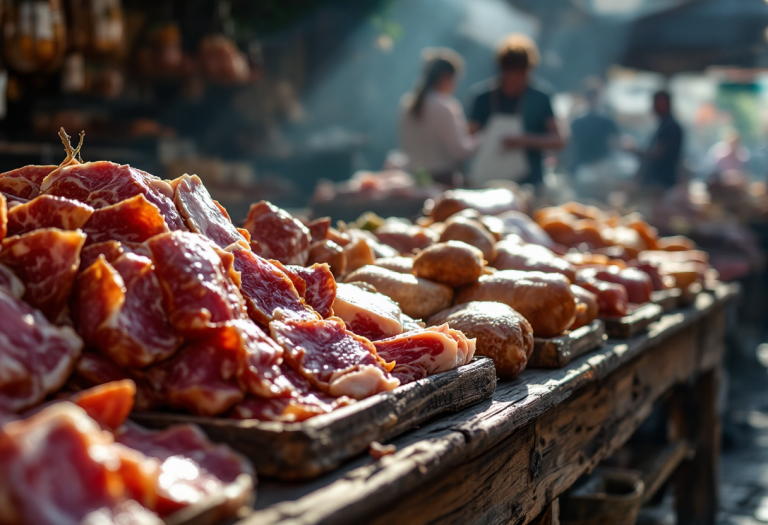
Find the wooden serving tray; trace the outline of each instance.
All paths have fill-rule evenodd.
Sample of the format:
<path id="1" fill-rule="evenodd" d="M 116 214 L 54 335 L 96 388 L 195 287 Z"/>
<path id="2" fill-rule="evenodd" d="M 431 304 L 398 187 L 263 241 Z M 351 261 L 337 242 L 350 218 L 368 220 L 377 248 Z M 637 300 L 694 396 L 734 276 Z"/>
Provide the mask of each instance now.
<path id="1" fill-rule="evenodd" d="M 669 289 L 651 292 L 651 302 L 661 305 L 664 312 L 667 313 L 672 311 L 678 308 L 682 292 L 681 288 L 673 288 Z"/>
<path id="2" fill-rule="evenodd" d="M 562 368 L 578 357 L 601 346 L 605 338 L 605 327 L 603 321 L 595 320 L 590 324 L 554 338 L 535 338 L 533 352 L 527 364 L 527 368 Z"/>
<path id="3" fill-rule="evenodd" d="M 492 360 L 477 356 L 470 364 L 399 387 L 391 392 L 379 394 L 327 414 L 318 416 L 301 423 L 266 422 L 255 420 L 240 420 L 160 412 L 134 412 L 130 417 L 142 425 L 152 428 L 163 428 L 174 424 L 191 423 L 199 425 L 213 441 L 226 443 L 242 453 L 252 461 L 259 476 L 273 477 L 286 480 L 309 479 L 334 469 L 343 461 L 366 450 L 372 441 L 385 442 L 433 417 L 449 412 L 456 412 L 491 396 L 496 386 L 496 371 Z"/>
<path id="4" fill-rule="evenodd" d="M 621 317 L 601 317 L 605 325 L 606 334 L 609 338 L 620 339 L 625 339 L 633 337 L 646 329 L 652 323 L 658 320 L 662 315 L 664 311 L 660 305 L 653 303 L 646 303 L 631 311 L 627 316 Z"/>

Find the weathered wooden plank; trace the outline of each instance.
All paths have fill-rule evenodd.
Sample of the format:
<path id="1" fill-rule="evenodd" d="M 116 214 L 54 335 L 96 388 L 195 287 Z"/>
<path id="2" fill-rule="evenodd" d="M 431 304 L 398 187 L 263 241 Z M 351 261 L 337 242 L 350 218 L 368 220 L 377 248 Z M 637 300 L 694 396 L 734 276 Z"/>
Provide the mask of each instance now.
<path id="1" fill-rule="evenodd" d="M 692 456 L 694 451 L 690 443 L 686 440 L 680 440 L 668 444 L 662 447 L 645 462 L 640 469 L 643 473 L 643 480 L 645 487 L 643 495 L 643 502 L 646 503 L 650 501 L 656 493 L 671 476 L 680 464 L 685 460 Z"/>
<path id="2" fill-rule="evenodd" d="M 491 396 L 496 386 L 496 373 L 492 360 L 482 357 L 455 370 L 432 376 L 398 388 L 394 391 L 380 394 L 325 415 L 318 416 L 305 422 L 292 424 L 221 418 L 199 417 L 182 414 L 154 412 L 138 412 L 131 415 L 132 419 L 151 428 L 162 428 L 173 424 L 192 423 L 199 425 L 212 440 L 229 444 L 252 460 L 259 475 L 284 479 L 310 479 L 335 468 L 343 461 L 367 449 L 371 441 L 386 441 L 437 415 L 458 411 Z"/>
<path id="3" fill-rule="evenodd" d="M 503 450 L 517 458 L 532 457 L 535 445 L 530 441 L 531 423 L 546 414 L 567 408 L 567 412 L 590 412 L 588 404 L 578 411 L 572 403 L 573 396 L 583 397 L 586 390 L 603 388 L 615 371 L 648 353 L 654 355 L 653 349 L 663 346 L 671 356 L 678 355 L 675 337 L 695 325 L 706 324 L 716 309 L 736 295 L 736 288 L 723 286 L 714 294 L 701 294 L 692 307 L 664 316 L 645 333 L 625 341 L 608 341 L 601 349 L 575 360 L 561 370 L 527 370 L 514 381 L 500 383 L 492 398 L 461 412 L 430 423 L 395 440 L 399 451 L 374 463 L 369 458 L 359 457 L 336 472 L 307 484 L 297 486 L 275 483 L 262 485 L 254 516 L 243 522 L 249 525 L 280 523 L 298 524 L 366 522 L 383 509 L 398 509 L 410 497 L 416 498 L 436 483 L 447 482 L 457 471 L 456 481 L 472 473 L 465 469 L 476 458 L 483 457 L 489 461 Z M 605 426 L 613 437 L 610 443 L 606 434 L 590 446 L 602 454 L 620 444 L 647 413 L 643 406 L 626 411 L 629 415 L 623 426 L 613 423 Z M 633 380 L 625 378 L 624 391 L 636 395 L 635 403 L 642 403 L 659 395 L 657 390 L 642 383 L 633 390 Z M 556 494 L 543 491 L 531 495 L 527 513 L 534 517 Z M 672 370 L 681 381 L 691 370 L 685 366 L 663 366 L 664 371 Z M 508 515 L 513 515 L 513 504 L 488 504 L 489 517 L 507 505 Z M 465 488 L 471 496 L 480 497 L 482 488 L 467 481 Z M 579 465 L 579 457 L 570 449 L 567 465 Z M 652 359 L 643 361 L 644 370 L 653 370 L 655 365 Z M 529 477 L 522 465 L 513 479 Z M 405 514 L 396 514 L 397 522 L 405 520 Z M 547 457 L 558 454 L 556 450 Z"/>
<path id="4" fill-rule="evenodd" d="M 549 339 L 539 338 L 534 338 L 534 349 L 526 368 L 562 368 L 576 358 L 602 345 L 605 339 L 605 328 L 602 320 L 595 320 L 590 324 L 579 328 L 566 334 Z"/>
<path id="5" fill-rule="evenodd" d="M 531 522 L 531 525 L 559 525 L 560 523 L 559 517 L 560 513 L 560 508 L 559 499 L 555 498 L 538 517 Z"/>
<path id="6" fill-rule="evenodd" d="M 652 323 L 658 320 L 664 312 L 663 308 L 659 305 L 654 303 L 646 303 L 633 311 L 626 316 L 622 317 L 606 317 L 600 318 L 604 321 L 606 333 L 609 338 L 620 339 L 626 339 L 637 335 L 648 327 Z"/>
<path id="7" fill-rule="evenodd" d="M 682 290 L 679 288 L 672 288 L 666 290 L 654 291 L 651 295 L 651 301 L 656 304 L 660 305 L 665 313 L 670 312 L 678 308 L 679 299 L 682 294 Z"/>

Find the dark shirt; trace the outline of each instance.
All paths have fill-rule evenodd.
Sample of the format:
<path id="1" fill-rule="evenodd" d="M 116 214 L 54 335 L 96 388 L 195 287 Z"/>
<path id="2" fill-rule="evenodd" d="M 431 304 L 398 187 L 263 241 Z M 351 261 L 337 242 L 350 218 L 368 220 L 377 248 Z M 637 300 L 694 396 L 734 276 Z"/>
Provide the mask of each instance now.
<path id="1" fill-rule="evenodd" d="M 643 185 L 650 186 L 660 186 L 666 188 L 674 186 L 676 182 L 682 149 L 683 135 L 682 128 L 670 114 L 662 117 L 658 128 L 653 136 L 649 147 L 649 151 L 644 163 L 642 181 Z"/>
<path id="2" fill-rule="evenodd" d="M 538 89 L 528 86 L 522 97 L 507 97 L 501 91 L 500 86 L 486 82 L 472 90 L 476 93 L 473 101 L 469 121 L 478 123 L 482 129 L 494 113 L 521 114 L 526 132 L 533 134 L 548 134 L 547 122 L 554 117 L 549 95 Z M 541 182 L 543 173 L 542 162 L 543 157 L 541 149 L 527 149 L 526 154 L 529 167 L 529 174 L 524 182 L 537 183 Z"/>
<path id="3" fill-rule="evenodd" d="M 606 159 L 610 152 L 610 139 L 618 135 L 618 128 L 612 119 L 593 110 L 592 110 L 577 118 L 572 122 L 571 129 L 572 169 L 580 165 L 592 163 Z"/>

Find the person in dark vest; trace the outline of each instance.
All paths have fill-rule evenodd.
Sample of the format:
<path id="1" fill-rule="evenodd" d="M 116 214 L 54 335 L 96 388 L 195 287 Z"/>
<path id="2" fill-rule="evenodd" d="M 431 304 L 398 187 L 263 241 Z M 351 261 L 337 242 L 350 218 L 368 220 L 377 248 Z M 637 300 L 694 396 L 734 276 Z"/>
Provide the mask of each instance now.
<path id="1" fill-rule="evenodd" d="M 680 165 L 684 135 L 681 127 L 672 114 L 671 109 L 671 97 L 668 92 L 663 90 L 655 93 L 653 97 L 653 109 L 659 120 L 659 125 L 652 138 L 648 149 L 641 153 L 641 167 L 639 173 L 639 183 L 642 187 L 651 189 L 664 190 L 671 188 L 677 183 Z"/>

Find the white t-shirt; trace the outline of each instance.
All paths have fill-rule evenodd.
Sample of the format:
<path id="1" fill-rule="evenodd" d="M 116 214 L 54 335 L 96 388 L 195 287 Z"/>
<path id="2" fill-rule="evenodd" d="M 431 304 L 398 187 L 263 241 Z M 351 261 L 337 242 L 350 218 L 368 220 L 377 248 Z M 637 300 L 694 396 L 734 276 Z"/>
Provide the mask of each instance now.
<path id="1" fill-rule="evenodd" d="M 401 149 L 410 157 L 409 166 L 411 170 L 424 169 L 432 173 L 443 173 L 453 171 L 460 167 L 461 162 L 471 156 L 476 148 L 476 142 L 469 133 L 468 126 L 461 103 L 455 97 L 430 91 L 426 97 L 419 117 L 415 117 L 410 110 L 412 95 L 406 95 L 401 103 L 400 135 Z"/>

